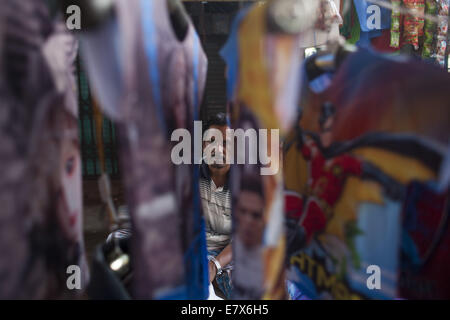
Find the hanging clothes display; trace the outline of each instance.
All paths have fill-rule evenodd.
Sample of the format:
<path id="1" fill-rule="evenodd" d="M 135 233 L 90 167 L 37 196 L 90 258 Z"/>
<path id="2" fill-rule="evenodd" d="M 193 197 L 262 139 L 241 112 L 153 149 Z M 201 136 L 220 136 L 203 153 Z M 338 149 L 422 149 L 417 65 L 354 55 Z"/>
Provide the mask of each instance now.
<path id="1" fill-rule="evenodd" d="M 392 22 L 391 27 L 391 47 L 398 49 L 408 44 L 412 46 L 415 51 L 419 50 L 421 45 L 420 40 L 423 35 L 428 36 L 424 33 L 425 21 L 423 17 L 424 13 L 434 15 L 437 13 L 434 9 L 438 0 L 431 0 L 427 1 L 423 0 L 392 0 L 393 9 L 391 15 Z M 415 15 L 409 14 L 402 14 L 402 10 L 406 10 L 415 13 Z M 431 41 L 425 37 L 424 44 L 429 43 Z M 432 26 L 431 22 L 427 23 L 427 28 L 431 28 Z"/>
<path id="2" fill-rule="evenodd" d="M 416 53 L 424 59 L 430 61 L 434 61 L 440 66 L 445 68 L 446 62 L 446 57 L 448 26 L 448 14 L 449 0 L 393 0 L 392 3 L 393 8 L 391 16 L 392 22 L 390 47 L 398 49 L 402 48 L 406 45 L 411 45 L 415 53 Z M 407 10 L 409 14 L 403 14 L 402 10 Z"/>
<path id="3" fill-rule="evenodd" d="M 400 15 L 401 0 L 392 0 L 391 2 L 393 7 L 391 15 L 391 39 L 390 46 L 394 48 L 399 48 L 400 46 L 401 30 L 401 13 Z"/>
<path id="4" fill-rule="evenodd" d="M 134 271 L 132 297 L 140 299 L 205 299 L 208 295 L 208 284 L 205 234 L 199 195 L 199 174 L 198 165 L 186 163 L 175 165 L 171 159 L 171 133 L 177 129 L 186 129 L 194 137 L 194 121 L 199 119 L 199 108 L 205 84 L 207 61 L 196 32 L 189 18 L 179 15 L 176 1 L 161 1 L 142 0 L 138 1 L 117 1 L 114 8 L 115 16 L 93 32 L 81 35 L 83 52 L 87 64 L 89 75 L 103 111 L 116 122 L 120 143 L 120 154 L 126 197 L 132 221 L 132 259 Z M 202 153 L 194 150 L 194 156 L 200 158 Z"/>
<path id="5" fill-rule="evenodd" d="M 285 297 L 283 264 L 284 260 L 284 244 L 282 206 L 282 183 L 280 171 L 269 175 L 260 175 L 265 166 L 260 163 L 250 165 L 247 160 L 244 165 L 231 165 L 231 183 L 234 231 L 233 244 L 234 263 L 233 282 L 233 299 L 279 299 Z M 268 4 L 255 5 L 246 10 L 245 17 L 239 16 L 240 22 L 238 31 L 233 33 L 236 38 L 236 52 L 228 52 L 239 58 L 239 66 L 235 83 L 237 87 L 231 89 L 235 94 L 236 99 L 231 111 L 232 129 L 281 129 L 283 123 L 285 131 L 289 126 L 289 112 L 289 106 L 292 106 L 291 111 L 295 111 L 295 96 L 289 97 L 296 91 L 277 91 L 285 86 L 287 81 L 298 83 L 297 74 L 292 67 L 299 63 L 300 49 L 297 36 L 267 35 L 266 18 Z M 272 130 L 268 130 L 268 138 L 263 142 L 259 139 L 259 155 L 270 147 L 272 141 L 275 146 L 279 136 Z M 284 97 L 286 104 L 285 115 L 281 114 L 280 103 Z M 279 167 L 277 156 L 270 158 L 272 167 Z M 273 65 L 266 65 L 266 57 L 271 54 Z M 273 157 L 278 150 L 270 149 Z M 246 154 L 246 159 L 257 154 Z M 273 77 L 269 79 L 269 71 Z"/>
<path id="6" fill-rule="evenodd" d="M 450 279 L 445 273 L 433 274 L 433 270 L 449 263 L 448 191 L 437 188 L 449 141 L 450 115 L 448 87 L 450 83 L 449 75 L 435 67 L 413 60 L 387 58 L 362 49 L 348 57 L 336 72 L 331 83 L 320 91 L 310 89 L 311 80 L 306 72 L 301 102 L 301 118 L 298 126 L 285 143 L 284 164 L 286 217 L 288 221 L 288 251 L 289 265 L 288 278 L 307 296 L 314 299 L 409 298 L 448 298 L 450 294 Z"/>
<path id="7" fill-rule="evenodd" d="M 439 20 L 437 28 L 436 52 L 436 61 L 441 67 L 445 67 L 445 62 L 447 46 L 448 24 L 449 11 L 449 7 L 450 1 L 448 0 L 438 0 L 438 14 Z"/>
<path id="8" fill-rule="evenodd" d="M 2 207 L 0 214 L 0 299 L 63 299 L 80 297 L 86 288 L 89 277 L 84 251 L 82 227 L 83 210 L 82 197 L 80 148 L 78 130 L 78 105 L 74 74 L 74 63 L 77 53 L 77 41 L 67 33 L 64 23 L 60 19 L 50 17 L 45 1 L 37 0 L 11 1 L 4 0 L 0 16 L 0 110 L 0 196 Z"/>
<path id="9" fill-rule="evenodd" d="M 381 30 L 390 28 L 391 20 L 389 13 L 388 15 L 389 10 L 376 4 L 366 0 L 353 0 L 354 5 L 358 16 L 362 32 L 371 32 L 375 30 Z"/>
<path id="10" fill-rule="evenodd" d="M 400 52 L 412 54 L 430 62 L 435 62 L 445 68 L 448 21 L 448 0 L 390 0 L 384 7 L 381 3 L 355 0 L 350 2 L 343 13 L 345 22 L 341 29 L 341 35 L 351 44 L 355 44 L 360 47 L 372 49 L 376 51 L 395 54 Z M 440 23 L 441 27 L 437 28 Z"/>
<path id="11" fill-rule="evenodd" d="M 371 43 L 370 39 L 378 37 L 382 35 L 382 30 L 389 29 L 391 22 L 391 18 L 388 9 L 380 7 L 380 6 L 369 1 L 363 0 L 355 0 L 353 1 L 358 17 L 361 31 L 359 40 L 357 44 L 363 47 L 368 47 Z"/>
<path id="12" fill-rule="evenodd" d="M 422 58 L 431 58 L 433 53 L 434 34 L 436 31 L 437 24 L 434 22 L 427 19 L 424 26 L 424 42 L 422 54 Z M 425 13 L 432 16 L 435 16 L 437 12 L 437 4 L 436 0 L 426 0 L 425 5 L 426 5 L 425 9 Z"/>
<path id="13" fill-rule="evenodd" d="M 419 37 L 423 35 L 424 19 L 416 16 L 407 15 L 404 17 L 403 30 L 403 43 L 413 45 L 414 49 L 417 50 L 419 49 Z M 425 0 L 403 0 L 403 4 L 406 9 L 413 10 L 418 13 L 423 15 L 425 11 Z"/>
<path id="14" fill-rule="evenodd" d="M 341 17 L 339 13 L 339 9 L 341 6 L 341 0 L 331 0 L 324 3 L 329 7 L 328 9 L 330 13 L 328 18 L 336 20 L 332 22 L 326 22 L 332 27 L 328 29 L 330 30 L 312 29 L 304 33 L 301 40 L 300 45 L 302 48 L 317 47 L 325 45 L 327 41 L 335 39 L 339 36 L 339 27 L 343 22 Z"/>
<path id="15" fill-rule="evenodd" d="M 356 10 L 356 2 L 348 1 L 346 6 L 344 6 L 342 14 L 344 19 L 344 23 L 340 30 L 340 34 L 346 39 L 347 43 L 366 48 L 370 48 L 380 52 L 391 53 L 397 51 L 398 49 L 390 47 L 390 43 L 392 24 L 395 20 L 391 20 L 391 26 L 386 26 L 386 22 L 390 19 L 391 15 L 390 11 L 381 8 L 378 4 L 358 1 L 357 3 L 359 10 Z M 360 20 L 361 20 L 369 31 L 362 31 Z"/>
<path id="16" fill-rule="evenodd" d="M 279 138 L 283 138 L 293 124 L 298 96 L 296 88 L 300 85 L 300 48 L 302 41 L 316 25 L 328 30 L 336 23 L 336 17 L 340 17 L 336 7 L 327 0 L 313 5 L 297 4 L 309 12 L 305 15 L 309 21 L 303 17 L 303 32 L 286 33 L 282 32 L 271 32 L 267 18 L 271 9 L 277 12 L 286 12 L 291 4 L 287 1 L 270 2 L 253 6 L 237 16 L 231 36 L 222 52 L 230 69 L 228 75 L 236 75 L 228 83 L 234 86 L 228 89 L 232 104 L 231 112 L 232 128 L 250 131 L 259 132 L 259 138 L 249 144 L 255 147 L 247 152 L 246 148 L 238 149 L 234 146 L 235 153 L 245 151 L 245 163 L 235 163 L 231 168 L 231 183 L 234 231 L 233 244 L 234 263 L 233 284 L 233 299 L 282 299 L 286 297 L 285 278 L 284 274 L 285 248 L 282 169 L 279 162 Z M 286 29 L 296 24 L 292 22 Z M 260 136 L 265 133 L 265 138 Z"/>

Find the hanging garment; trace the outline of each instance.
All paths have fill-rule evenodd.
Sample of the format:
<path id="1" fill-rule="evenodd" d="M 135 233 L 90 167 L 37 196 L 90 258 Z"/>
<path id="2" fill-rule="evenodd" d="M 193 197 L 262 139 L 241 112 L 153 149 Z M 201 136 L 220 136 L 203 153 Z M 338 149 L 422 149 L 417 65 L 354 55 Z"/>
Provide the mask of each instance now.
<path id="1" fill-rule="evenodd" d="M 383 8 L 376 4 L 369 2 L 365 0 L 355 0 L 353 1 L 359 20 L 360 27 L 361 29 L 360 40 L 357 42 L 358 46 L 368 48 L 371 44 L 371 39 L 381 36 L 383 30 L 390 28 L 391 20 L 391 16 L 390 11 L 385 8 Z"/>
<path id="2" fill-rule="evenodd" d="M 404 16 L 403 29 L 403 43 L 413 45 L 414 49 L 418 51 L 419 45 L 419 37 L 423 36 L 424 20 L 425 19 L 409 15 Z M 425 0 L 403 0 L 403 4 L 406 9 L 413 10 L 423 15 L 425 11 Z"/>
<path id="3" fill-rule="evenodd" d="M 341 14 L 343 21 L 342 25 L 340 26 L 339 31 L 340 35 L 344 37 L 346 39 L 350 39 L 352 36 L 352 29 L 355 23 L 356 18 L 358 20 L 357 15 L 352 2 L 348 2 L 343 1 L 341 4 L 340 14 Z"/>
<path id="4" fill-rule="evenodd" d="M 235 83 L 236 87 L 230 90 L 235 93 L 231 113 L 232 127 L 250 132 L 267 132 L 266 138 L 259 137 L 249 145 L 257 147 L 244 154 L 245 164 L 232 165 L 230 175 L 234 227 L 233 244 L 234 263 L 233 280 L 233 299 L 281 299 L 286 297 L 284 274 L 284 257 L 285 241 L 283 231 L 283 203 L 281 170 L 276 153 L 279 147 L 279 138 L 291 125 L 297 99 L 295 87 L 299 84 L 299 74 L 296 68 L 299 64 L 300 49 L 298 36 L 268 33 L 265 19 L 269 4 L 253 5 L 245 14 L 245 18 L 238 14 L 238 31 L 232 34 L 228 43 L 235 43 L 236 52 L 226 52 L 235 55 L 239 60 Z M 258 155 L 265 154 L 271 157 L 268 162 L 260 159 L 253 163 L 248 160 Z M 245 151 L 245 147 L 234 146 L 235 153 Z"/>
<path id="5" fill-rule="evenodd" d="M 371 48 L 372 48 L 378 52 L 383 53 L 392 53 L 398 51 L 397 49 L 390 46 L 391 31 L 387 29 L 382 31 L 381 35 L 377 37 L 371 39 Z"/>
<path id="6" fill-rule="evenodd" d="M 89 75 L 103 111 L 116 122 L 120 143 L 120 154 L 125 191 L 132 222 L 132 260 L 134 269 L 132 297 L 140 299 L 205 299 L 208 295 L 208 285 L 205 234 L 199 195 L 199 170 L 190 156 L 187 163 L 174 165 L 171 155 L 171 148 L 176 143 L 170 141 L 173 130 L 182 129 L 194 137 L 194 121 L 199 119 L 199 108 L 205 84 L 207 61 L 192 23 L 187 19 L 186 28 L 175 28 L 177 18 L 168 10 L 169 1 L 157 1 L 143 0 L 138 1 L 117 1 L 115 7 L 116 17 L 103 24 L 101 28 L 91 33 L 82 35 L 82 42 Z M 201 150 L 193 150 L 197 161 L 201 157 Z M 111 100 L 112 93 L 116 100 Z"/>
<path id="7" fill-rule="evenodd" d="M 401 20 L 401 16 L 400 9 L 402 4 L 402 0 L 392 0 L 391 3 L 393 8 L 391 12 L 391 35 L 390 46 L 397 49 L 400 47 L 401 37 L 401 26 L 402 28 Z"/>
<path id="8" fill-rule="evenodd" d="M 82 228 L 83 207 L 82 203 L 80 146 L 78 131 L 78 105 L 73 66 L 77 52 L 77 42 L 66 31 L 62 21 L 50 18 L 45 2 L 33 0 L 15 1 L 2 1 L 2 10 L 0 14 L 0 58 L 0 173 L 0 196 L 2 207 L 0 214 L 0 297 L 4 299 L 55 299 L 79 297 L 84 291 L 89 278 L 84 251 Z"/>
<path id="9" fill-rule="evenodd" d="M 391 59 L 363 50 L 349 56 L 333 77 L 331 84 L 319 94 L 312 92 L 305 81 L 301 104 L 301 118 L 298 129 L 293 131 L 285 144 L 284 167 L 286 189 L 285 204 L 288 223 L 288 252 L 289 264 L 288 279 L 295 283 L 302 293 L 313 299 L 337 299 L 430 297 L 448 298 L 448 276 L 442 273 L 433 279 L 430 271 L 442 262 L 448 249 L 443 224 L 447 215 L 443 200 L 448 198 L 447 191 L 428 189 L 436 200 L 432 210 L 424 209 L 424 198 L 415 196 L 410 190 L 417 183 L 428 185 L 439 181 L 440 169 L 448 147 L 450 112 L 447 87 L 450 83 L 449 75 L 430 65 L 401 58 Z M 433 296 L 423 290 L 424 282 L 436 289 Z M 414 266 L 403 258 L 406 247 L 409 260 L 425 262 Z M 435 213 L 424 222 L 424 211 Z M 426 252 L 432 252 L 429 259 L 424 259 Z M 424 229 L 417 227 L 422 220 Z"/>
<path id="10" fill-rule="evenodd" d="M 446 56 L 447 44 L 448 24 L 449 6 L 450 3 L 449 0 L 438 0 L 438 12 L 439 22 L 437 28 L 436 52 L 436 60 L 438 64 L 442 67 L 446 66 L 445 60 Z"/>
<path id="11" fill-rule="evenodd" d="M 432 182 L 425 183 L 414 182 L 409 185 L 403 213 L 402 248 L 401 253 L 400 296 L 407 299 L 447 299 L 450 295 L 450 278 L 441 267 L 450 264 L 450 251 L 449 194 L 438 189 L 436 183 Z"/>
<path id="12" fill-rule="evenodd" d="M 431 58 L 434 53 L 433 43 L 434 41 L 434 35 L 436 31 L 437 25 L 436 23 L 427 19 L 424 26 L 424 36 L 423 45 L 422 58 Z M 426 0 L 425 5 L 425 13 L 431 16 L 435 16 L 437 12 L 437 0 Z"/>
<path id="13" fill-rule="evenodd" d="M 415 51 L 421 50 L 420 54 L 422 58 L 432 62 L 436 62 L 443 68 L 445 64 L 445 53 L 447 42 L 446 36 L 448 27 L 448 0 L 393 0 L 392 4 L 395 8 L 392 12 L 391 39 L 390 46 L 397 49 L 410 44 Z M 439 23 L 426 18 L 413 16 L 409 14 L 403 15 L 400 14 L 400 6 L 407 10 L 414 11 L 420 15 L 426 15 L 431 17 L 435 17 L 439 19 Z"/>
<path id="14" fill-rule="evenodd" d="M 341 29 L 341 35 L 347 39 L 347 43 L 356 45 L 363 48 L 370 48 L 380 52 L 385 52 L 387 53 L 397 51 L 397 49 L 390 46 L 391 35 L 391 31 L 390 27 L 382 29 L 369 31 L 366 32 L 361 29 L 358 13 L 353 2 L 348 2 L 349 8 L 345 16 L 345 22 Z M 388 19 L 385 17 L 391 13 L 379 10 L 380 15 L 378 17 L 378 10 L 373 11 L 373 8 L 367 12 L 362 17 L 366 22 L 366 26 L 370 14 L 370 25 L 377 25 L 377 23 L 383 19 Z M 360 10 L 359 13 L 363 14 L 364 11 Z"/>

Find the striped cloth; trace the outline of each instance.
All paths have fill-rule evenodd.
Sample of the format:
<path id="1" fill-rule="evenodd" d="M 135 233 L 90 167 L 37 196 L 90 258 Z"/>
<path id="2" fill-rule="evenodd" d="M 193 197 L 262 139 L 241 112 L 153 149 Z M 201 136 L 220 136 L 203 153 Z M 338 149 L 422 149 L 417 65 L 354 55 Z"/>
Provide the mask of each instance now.
<path id="1" fill-rule="evenodd" d="M 205 219 L 206 231 L 206 238 L 208 251 L 215 250 L 222 250 L 225 246 L 229 244 L 231 237 L 231 228 L 232 224 L 231 219 L 231 194 L 227 183 L 225 186 L 217 188 L 214 183 L 209 174 L 209 170 L 207 165 L 203 164 L 201 168 L 200 181 L 200 194 L 202 202 L 202 206 Z"/>

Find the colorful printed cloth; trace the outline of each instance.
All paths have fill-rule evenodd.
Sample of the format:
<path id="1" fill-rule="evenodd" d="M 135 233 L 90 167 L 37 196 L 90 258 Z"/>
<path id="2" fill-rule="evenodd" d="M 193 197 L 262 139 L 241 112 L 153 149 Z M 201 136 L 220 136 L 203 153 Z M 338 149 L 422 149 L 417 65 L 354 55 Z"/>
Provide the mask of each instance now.
<path id="1" fill-rule="evenodd" d="M 61 299 L 78 298 L 84 291 L 89 280 L 89 273 L 84 253 L 83 232 L 83 214 L 80 146 L 77 121 L 78 105 L 74 74 L 74 63 L 77 52 L 77 41 L 65 31 L 65 26 L 61 19 L 50 17 L 45 1 L 37 0 L 20 1 L 6 0 L 1 3 L 0 24 L 0 125 L 0 196 L 2 208 L 0 212 L 0 272 L 1 276 L 0 299 Z"/>
<path id="2" fill-rule="evenodd" d="M 233 289 L 233 299 L 282 299 L 286 297 L 286 289 L 284 283 L 284 255 L 285 241 L 283 233 L 282 192 L 282 180 L 281 171 L 266 175 L 261 173 L 268 169 L 268 164 L 264 165 L 258 160 L 256 164 L 232 165 L 230 180 L 233 203 L 232 204 L 234 220 L 233 250 L 234 256 Z M 239 58 L 236 93 L 231 112 L 232 127 L 252 130 L 265 129 L 279 129 L 282 135 L 290 128 L 296 107 L 299 76 L 298 72 L 300 51 L 300 37 L 277 34 L 269 34 L 265 18 L 267 13 L 268 3 L 260 5 L 253 5 L 239 24 L 238 32 L 234 35 L 237 39 L 228 41 L 236 41 Z M 260 154 L 270 147 L 271 140 L 259 143 Z M 279 166 L 278 157 L 271 157 L 272 168 Z M 268 136 L 276 142 L 279 137 L 268 130 Z"/>
<path id="3" fill-rule="evenodd" d="M 390 10 L 380 7 L 380 6 L 365 0 L 354 0 L 353 2 L 358 16 L 362 32 L 370 32 L 376 30 L 380 30 L 387 29 L 391 28 L 391 19 Z"/>
<path id="4" fill-rule="evenodd" d="M 433 56 L 434 52 L 433 44 L 434 40 L 434 35 L 436 31 L 437 25 L 435 22 L 429 20 L 425 20 L 424 32 L 424 36 L 422 56 L 424 58 L 430 58 Z M 437 5 L 436 0 L 426 0 L 426 6 L 425 13 L 432 16 L 435 16 L 437 12 Z"/>
<path id="5" fill-rule="evenodd" d="M 284 162 L 285 200 L 287 219 L 289 223 L 288 242 L 289 263 L 288 278 L 307 296 L 314 299 L 408 298 L 413 297 L 448 298 L 446 275 L 431 275 L 431 271 L 440 265 L 448 251 L 442 225 L 447 219 L 442 201 L 448 201 L 448 192 L 431 189 L 428 198 L 414 196 L 411 188 L 416 183 L 432 185 L 438 182 L 442 164 L 448 149 L 448 129 L 450 125 L 449 93 L 445 89 L 450 83 L 450 75 L 433 66 L 401 57 L 389 58 L 363 50 L 349 56 L 336 73 L 329 87 L 318 94 L 309 89 L 306 81 L 300 103 L 302 113 L 298 128 L 292 132 L 285 143 Z M 380 290 L 371 290 L 366 281 L 376 288 L 377 281 L 371 282 L 375 273 L 369 266 L 378 266 Z M 425 264 L 417 263 L 425 260 L 426 252 L 433 252 Z M 425 221 L 422 212 L 435 212 Z M 399 258 L 404 250 L 408 260 Z M 437 288 L 431 295 L 430 287 Z M 436 200 L 425 203 L 427 198 Z M 421 76 L 411 77 L 412 73 Z"/>
<path id="6" fill-rule="evenodd" d="M 404 18 L 403 42 L 406 44 L 412 44 L 416 51 L 419 47 L 419 37 L 423 35 L 424 22 L 424 18 L 415 17 L 411 15 L 406 15 Z M 413 10 L 423 15 L 425 11 L 425 0 L 403 0 L 403 4 L 406 9 Z"/>
<path id="7" fill-rule="evenodd" d="M 449 0 L 438 0 L 438 12 L 439 22 L 437 28 L 436 56 L 436 60 L 438 64 L 442 67 L 444 67 L 446 63 L 445 60 L 446 56 L 447 42 L 448 26 L 449 4 Z"/>
<path id="8" fill-rule="evenodd" d="M 401 34 L 401 19 L 400 8 L 402 4 L 402 0 L 392 0 L 391 3 L 393 7 L 393 9 L 391 13 L 391 39 L 390 46 L 394 48 L 399 48 L 400 46 Z"/>

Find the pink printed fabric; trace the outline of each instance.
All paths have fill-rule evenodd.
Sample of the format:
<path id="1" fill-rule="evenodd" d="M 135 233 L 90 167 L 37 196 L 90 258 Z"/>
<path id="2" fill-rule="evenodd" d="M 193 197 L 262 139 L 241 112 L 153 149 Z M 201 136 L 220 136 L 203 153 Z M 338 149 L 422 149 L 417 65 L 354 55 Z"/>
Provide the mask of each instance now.
<path id="1" fill-rule="evenodd" d="M 132 291 L 132 297 L 139 299 L 182 299 L 195 296 L 186 280 L 191 276 L 183 258 L 186 253 L 198 249 L 196 239 L 201 242 L 202 233 L 197 230 L 202 207 L 195 211 L 193 201 L 198 191 L 193 189 L 194 175 L 194 166 L 189 164 L 176 166 L 171 162 L 171 148 L 174 144 L 169 140 L 174 129 L 185 128 L 193 135 L 194 115 L 198 114 L 206 78 L 207 60 L 193 26 L 190 22 L 184 38 L 179 40 L 173 32 L 166 1 L 138 1 L 117 1 L 115 6 L 116 20 L 119 38 L 119 47 L 122 52 L 121 67 L 118 73 L 119 79 L 107 79 L 104 73 L 98 80 L 90 74 L 94 87 L 101 88 L 102 81 L 119 83 L 120 98 L 115 110 L 100 99 L 101 108 L 116 121 L 120 144 L 119 155 L 121 161 L 126 200 L 129 205 L 133 231 L 132 244 L 132 261 L 134 269 Z M 87 54 L 87 64 L 94 65 L 100 61 Z M 102 46 L 94 42 L 93 51 L 101 52 Z M 104 92 L 97 91 L 98 96 L 103 96 Z M 195 71 L 193 60 L 198 62 Z M 206 263 L 206 252 L 203 258 Z"/>
<path id="2" fill-rule="evenodd" d="M 78 136 L 77 107 L 78 106 L 73 67 L 78 44 L 72 37 L 64 32 L 58 19 L 50 19 L 44 0 L 4 0 L 0 14 L 0 100 L 0 189 L 1 208 L 0 214 L 0 299 L 49 299 L 74 298 L 83 293 L 89 278 L 84 252 L 82 229 L 81 165 Z M 75 268 L 81 280 L 71 283 L 81 290 L 70 290 L 67 284 L 68 270 L 72 273 Z"/>

